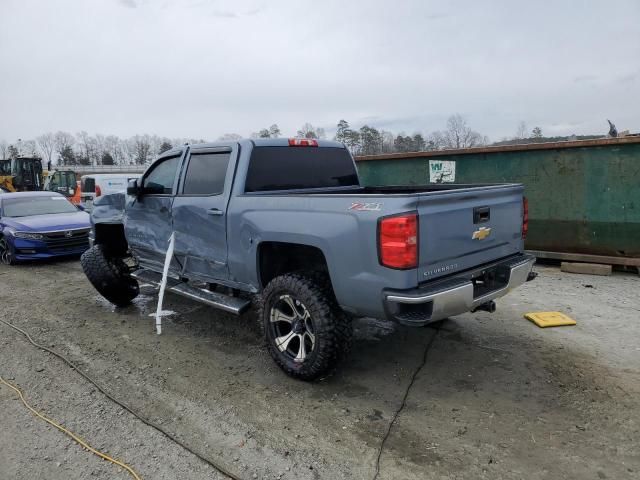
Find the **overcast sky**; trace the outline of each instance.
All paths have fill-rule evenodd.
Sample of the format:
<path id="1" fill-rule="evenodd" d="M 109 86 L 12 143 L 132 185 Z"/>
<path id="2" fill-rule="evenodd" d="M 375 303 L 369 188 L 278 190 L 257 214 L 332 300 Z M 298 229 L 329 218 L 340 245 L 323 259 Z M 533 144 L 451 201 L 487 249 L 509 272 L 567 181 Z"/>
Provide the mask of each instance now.
<path id="1" fill-rule="evenodd" d="M 138 133 L 210 139 L 233 132 L 245 135 L 276 122 L 288 136 L 306 121 L 331 131 L 341 117 L 358 127 L 365 123 L 396 132 L 427 132 L 442 128 L 451 113 L 464 114 L 473 128 L 495 140 L 514 135 L 521 119 L 530 127 L 540 126 L 545 134 L 606 134 L 608 117 L 622 130 L 640 131 L 640 1 L 440 1 L 412 0 L 323 1 L 105 0 L 0 0 L 0 138 L 11 142 L 58 130 L 129 136 Z"/>

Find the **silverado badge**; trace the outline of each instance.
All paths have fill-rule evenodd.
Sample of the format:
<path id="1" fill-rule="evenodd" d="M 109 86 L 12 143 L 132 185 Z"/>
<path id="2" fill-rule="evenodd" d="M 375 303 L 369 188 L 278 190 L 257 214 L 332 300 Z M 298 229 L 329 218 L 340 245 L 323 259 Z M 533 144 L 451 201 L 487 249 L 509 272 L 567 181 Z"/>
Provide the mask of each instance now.
<path id="1" fill-rule="evenodd" d="M 479 229 L 473 232 L 472 237 L 473 240 L 482 240 L 486 238 L 491 234 L 491 230 L 493 230 L 489 227 L 480 227 Z"/>

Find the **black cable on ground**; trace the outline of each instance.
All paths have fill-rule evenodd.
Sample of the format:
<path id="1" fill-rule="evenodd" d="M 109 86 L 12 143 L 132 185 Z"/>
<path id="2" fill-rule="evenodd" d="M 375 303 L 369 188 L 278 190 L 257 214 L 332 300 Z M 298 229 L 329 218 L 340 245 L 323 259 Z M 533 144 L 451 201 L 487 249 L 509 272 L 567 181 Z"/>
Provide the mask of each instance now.
<path id="1" fill-rule="evenodd" d="M 437 325 L 434 334 L 425 346 L 421 363 L 414 372 L 408 385 L 404 393 L 401 404 L 394 414 L 392 419 L 388 426 L 387 430 L 380 444 L 377 455 L 375 469 L 375 473 L 372 480 L 377 480 L 380 472 L 380 464 L 381 456 L 383 452 L 385 444 L 398 417 L 406 405 L 406 402 L 410 391 L 417 377 L 417 376 L 425 365 L 427 360 L 427 354 L 433 343 L 440 329 L 440 324 Z"/>
<path id="2" fill-rule="evenodd" d="M 137 418 L 145 424 L 151 427 L 169 439 L 212 467 L 220 473 L 233 480 L 242 480 L 240 477 L 234 474 L 224 465 L 217 461 L 212 460 L 194 450 L 179 440 L 170 433 L 165 430 L 159 425 L 137 413 L 124 403 L 114 397 L 109 393 L 98 383 L 89 376 L 83 372 L 72 362 L 63 355 L 49 348 L 34 341 L 28 333 L 20 328 L 10 323 L 0 319 L 0 322 L 6 325 L 24 335 L 31 344 L 40 349 L 46 351 L 59 358 L 94 386 L 110 400 Z"/>

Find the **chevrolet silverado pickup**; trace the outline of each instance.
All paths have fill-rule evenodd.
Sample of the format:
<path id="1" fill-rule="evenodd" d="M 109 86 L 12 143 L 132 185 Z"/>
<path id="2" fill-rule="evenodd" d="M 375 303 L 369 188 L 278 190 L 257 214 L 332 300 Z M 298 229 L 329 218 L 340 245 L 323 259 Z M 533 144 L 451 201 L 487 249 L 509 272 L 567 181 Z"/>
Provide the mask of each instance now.
<path id="1" fill-rule="evenodd" d="M 100 294 L 119 307 L 127 304 L 139 294 L 139 283 L 159 285 L 170 239 L 174 239 L 166 289 L 239 316 L 255 304 L 259 325 L 272 358 L 288 375 L 305 380 L 317 378 L 337 366 L 352 342 L 352 317 L 387 318 L 405 325 L 420 326 L 473 310 L 495 310 L 494 300 L 530 279 L 535 258 L 522 250 L 529 215 L 521 184 L 440 184 L 420 186 L 371 187 L 361 185 L 353 158 L 342 144 L 330 141 L 292 138 L 233 141 L 183 146 L 162 154 L 140 178 L 130 182 L 127 191 L 97 198 L 92 214 L 91 248 L 82 256 L 83 271 Z"/>

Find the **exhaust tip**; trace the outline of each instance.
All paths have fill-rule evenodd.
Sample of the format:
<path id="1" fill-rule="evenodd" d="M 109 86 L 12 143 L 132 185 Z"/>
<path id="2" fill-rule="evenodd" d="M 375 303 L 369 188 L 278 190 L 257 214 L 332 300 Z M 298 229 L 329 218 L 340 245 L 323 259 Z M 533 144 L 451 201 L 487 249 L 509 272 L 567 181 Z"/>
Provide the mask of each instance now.
<path id="1" fill-rule="evenodd" d="M 477 311 L 485 311 L 491 313 L 495 312 L 497 308 L 495 301 L 492 300 L 490 301 L 480 305 L 473 310 L 474 312 Z"/>

